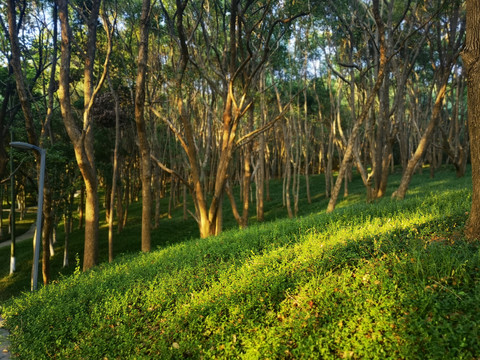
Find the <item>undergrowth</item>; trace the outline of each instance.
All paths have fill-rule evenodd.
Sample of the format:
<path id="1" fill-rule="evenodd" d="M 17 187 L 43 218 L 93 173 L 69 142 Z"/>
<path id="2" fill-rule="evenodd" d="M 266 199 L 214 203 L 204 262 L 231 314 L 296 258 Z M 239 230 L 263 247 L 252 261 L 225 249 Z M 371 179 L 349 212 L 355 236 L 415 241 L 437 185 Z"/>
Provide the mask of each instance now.
<path id="1" fill-rule="evenodd" d="M 439 185 L 419 184 L 414 190 L 420 190 L 401 202 L 384 199 L 373 205 L 360 201 L 339 207 L 333 214 L 325 214 L 323 210 L 300 217 L 251 226 L 244 230 L 229 230 L 216 237 L 201 240 L 196 238 L 168 246 L 148 254 L 124 255 L 111 264 L 104 264 L 86 273 L 77 272 L 33 293 L 27 293 L 9 300 L 1 309 L 11 330 L 12 351 L 22 358 L 87 359 L 135 358 L 140 359 L 222 358 L 273 359 L 344 358 L 363 359 L 471 359 L 480 357 L 479 319 L 480 303 L 480 253 L 478 244 L 466 242 L 462 234 L 471 200 L 471 191 L 466 181 L 449 177 Z"/>

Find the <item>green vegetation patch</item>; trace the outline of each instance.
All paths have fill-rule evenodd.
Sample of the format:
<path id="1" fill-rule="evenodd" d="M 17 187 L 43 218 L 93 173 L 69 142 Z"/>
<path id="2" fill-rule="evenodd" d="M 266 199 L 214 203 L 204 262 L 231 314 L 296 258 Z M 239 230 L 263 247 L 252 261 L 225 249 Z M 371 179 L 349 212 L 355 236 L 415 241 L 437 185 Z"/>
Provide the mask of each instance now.
<path id="1" fill-rule="evenodd" d="M 461 235 L 470 201 L 470 192 L 462 182 L 450 181 L 443 187 L 424 191 L 401 202 L 385 199 L 373 205 L 358 203 L 342 207 L 332 214 L 318 213 L 295 219 L 256 225 L 242 231 L 227 231 L 217 237 L 180 243 L 148 254 L 126 255 L 110 265 L 103 265 L 85 274 L 79 272 L 35 293 L 14 298 L 1 309 L 12 332 L 12 351 L 24 358 L 80 358 L 89 359 L 112 358 L 277 358 L 470 359 L 480 356 L 479 326 L 480 300 L 480 255 L 478 243 L 466 243 Z"/>

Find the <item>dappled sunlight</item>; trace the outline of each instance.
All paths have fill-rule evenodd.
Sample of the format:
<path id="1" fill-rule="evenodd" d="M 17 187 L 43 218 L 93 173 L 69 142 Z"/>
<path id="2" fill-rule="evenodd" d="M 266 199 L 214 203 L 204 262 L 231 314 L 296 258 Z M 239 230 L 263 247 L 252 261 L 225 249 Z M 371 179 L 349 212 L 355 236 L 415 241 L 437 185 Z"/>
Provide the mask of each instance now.
<path id="1" fill-rule="evenodd" d="M 35 323 L 51 328 L 53 352 L 66 357 L 75 352 L 76 356 L 95 358 L 109 354 L 113 356 L 210 357 L 234 357 L 247 356 L 279 358 L 289 351 L 289 356 L 298 357 L 310 348 L 327 358 L 345 356 L 368 357 L 373 353 L 380 357 L 386 354 L 409 358 L 420 351 L 424 353 L 428 341 L 439 342 L 436 334 L 425 320 L 438 321 L 445 329 L 453 324 L 432 310 L 431 297 L 463 298 L 471 269 L 480 264 L 477 253 L 467 250 L 469 245 L 458 239 L 453 245 L 437 247 L 431 241 L 465 221 L 464 208 L 468 206 L 467 189 L 446 186 L 439 196 L 411 197 L 402 202 L 386 199 L 373 206 L 358 200 L 355 204 L 341 206 L 332 214 L 319 213 L 252 226 L 244 230 L 229 230 L 216 237 L 184 241 L 148 254 L 125 255 L 112 264 L 104 264 L 86 273 L 80 273 L 41 290 L 33 296 L 15 298 L 5 309 L 9 326 L 23 324 L 15 344 L 27 354 L 43 347 L 46 339 L 34 341 Z M 454 302 L 447 309 L 451 313 L 471 314 Z M 40 315 L 34 312 L 38 305 L 44 309 Z M 416 336 L 420 332 L 427 332 L 429 337 Z M 469 334 L 457 329 L 465 337 Z M 60 313 L 63 321 L 57 321 Z M 73 335 L 80 330 L 81 336 Z"/>

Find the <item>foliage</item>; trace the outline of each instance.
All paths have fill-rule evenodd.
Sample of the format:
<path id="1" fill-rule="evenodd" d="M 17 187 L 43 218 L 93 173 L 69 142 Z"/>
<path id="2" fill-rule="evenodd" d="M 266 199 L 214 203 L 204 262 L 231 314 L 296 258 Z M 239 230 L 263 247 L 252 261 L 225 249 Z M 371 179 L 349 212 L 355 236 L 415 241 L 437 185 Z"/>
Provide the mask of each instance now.
<path id="1" fill-rule="evenodd" d="M 410 196 L 402 202 L 383 199 L 375 204 L 366 204 L 358 192 L 339 205 L 337 212 L 327 215 L 321 210 L 293 220 L 283 220 L 252 226 L 243 231 L 231 230 L 207 239 L 193 239 L 165 247 L 148 254 L 126 255 L 86 273 L 78 272 L 34 293 L 16 297 L 4 304 L 2 311 L 12 332 L 12 351 L 22 358 L 238 358 L 386 358 L 431 359 L 475 358 L 480 356 L 478 333 L 480 251 L 477 243 L 464 242 L 461 233 L 471 199 L 468 179 L 455 179 L 453 173 L 444 171 L 435 181 L 425 182 L 421 175 L 411 187 Z"/>

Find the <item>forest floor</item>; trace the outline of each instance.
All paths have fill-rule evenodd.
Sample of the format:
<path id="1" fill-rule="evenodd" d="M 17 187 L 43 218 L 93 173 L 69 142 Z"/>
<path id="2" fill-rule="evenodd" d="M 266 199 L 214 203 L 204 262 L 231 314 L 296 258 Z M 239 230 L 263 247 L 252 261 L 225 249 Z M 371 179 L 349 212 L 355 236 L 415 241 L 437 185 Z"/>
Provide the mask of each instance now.
<path id="1" fill-rule="evenodd" d="M 88 273 L 81 273 L 81 230 L 73 235 L 71 253 L 76 259 L 62 276 L 60 256 L 55 255 L 52 260 L 54 283 L 34 293 L 23 293 L 29 280 L 20 274 L 29 270 L 24 268 L 12 278 L 0 266 L 0 294 L 6 294 L 0 310 L 11 333 L 11 351 L 23 358 L 160 358 L 164 359 L 193 358 L 302 358 L 460 359 L 480 357 L 480 245 L 463 239 L 463 229 L 471 203 L 471 181 L 469 177 L 457 179 L 453 170 L 443 169 L 431 180 L 426 172 L 415 176 L 405 201 L 394 201 L 387 197 L 372 204 L 365 203 L 365 190 L 357 176 L 350 185 L 348 197 L 340 200 L 335 213 L 325 214 L 326 200 L 322 194 L 323 176 L 311 177 L 313 204 L 302 199 L 298 218 L 288 219 L 282 205 L 280 180 L 271 183 L 271 200 L 266 210 L 267 222 L 258 224 L 252 215 L 250 227 L 238 230 L 233 220 L 226 216 L 224 232 L 216 237 L 200 240 L 194 222 L 182 219 L 181 206 L 152 233 L 155 251 L 140 255 L 133 247 L 139 247 L 140 206 L 134 204 L 130 212 L 129 224 L 116 241 L 118 254 L 113 264 L 103 263 Z M 398 184 L 400 175 L 396 174 L 390 180 L 391 193 Z M 28 266 L 28 251 L 19 244 L 26 257 L 21 266 Z M 0 265 L 7 251 L 0 248 Z M 60 240 L 55 254 L 63 254 Z M 101 239 L 107 234 L 102 226 Z"/>

